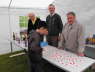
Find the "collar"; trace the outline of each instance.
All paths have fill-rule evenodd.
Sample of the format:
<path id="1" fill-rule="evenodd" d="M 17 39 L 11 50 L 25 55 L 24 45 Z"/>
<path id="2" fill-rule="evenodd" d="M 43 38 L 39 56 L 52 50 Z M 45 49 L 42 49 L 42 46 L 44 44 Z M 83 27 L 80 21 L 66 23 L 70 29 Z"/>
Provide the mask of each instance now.
<path id="1" fill-rule="evenodd" d="M 36 16 L 33 22 L 32 20 L 32 22 L 33 23 L 34 25 L 37 19 Z"/>
<path id="2" fill-rule="evenodd" d="M 50 16 L 54 16 L 56 14 L 54 13 L 52 14 L 50 14 Z"/>
<path id="3" fill-rule="evenodd" d="M 70 26 L 74 27 L 78 22 L 76 21 L 72 24 L 68 24 L 67 22 L 68 26 Z"/>

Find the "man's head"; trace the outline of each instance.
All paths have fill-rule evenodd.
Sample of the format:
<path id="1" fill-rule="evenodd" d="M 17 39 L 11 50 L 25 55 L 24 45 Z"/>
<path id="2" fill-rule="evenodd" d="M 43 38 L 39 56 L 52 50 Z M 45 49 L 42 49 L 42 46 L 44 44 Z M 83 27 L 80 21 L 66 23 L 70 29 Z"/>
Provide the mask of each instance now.
<path id="1" fill-rule="evenodd" d="M 68 24 L 73 24 L 75 22 L 76 18 L 76 16 L 74 12 L 70 12 L 68 13 L 67 14 L 67 18 Z"/>
<path id="2" fill-rule="evenodd" d="M 51 14 L 55 13 L 55 6 L 52 4 L 51 3 L 48 7 L 48 9 L 50 13 Z"/>
<path id="3" fill-rule="evenodd" d="M 35 14 L 33 13 L 29 13 L 28 15 L 29 19 L 34 20 L 35 18 Z"/>
<path id="4" fill-rule="evenodd" d="M 46 22 L 45 21 L 41 21 L 41 23 L 36 31 L 42 35 L 47 35 L 48 34 L 47 25 L 46 27 Z"/>

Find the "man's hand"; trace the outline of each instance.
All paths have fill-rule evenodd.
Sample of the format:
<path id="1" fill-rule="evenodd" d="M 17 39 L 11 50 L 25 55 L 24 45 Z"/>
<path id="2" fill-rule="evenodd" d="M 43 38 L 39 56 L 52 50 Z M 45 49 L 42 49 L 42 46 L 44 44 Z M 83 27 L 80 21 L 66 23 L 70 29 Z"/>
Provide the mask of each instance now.
<path id="1" fill-rule="evenodd" d="M 78 56 L 84 56 L 84 53 L 78 53 Z"/>
<path id="2" fill-rule="evenodd" d="M 36 29 L 37 32 L 43 35 L 48 35 L 48 33 L 47 29 L 41 28 L 40 29 Z"/>
<path id="3" fill-rule="evenodd" d="M 58 39 L 59 42 L 61 39 L 61 34 L 59 34 Z"/>
<path id="4" fill-rule="evenodd" d="M 58 47 L 58 49 L 60 49 L 64 50 L 64 48 L 62 47 Z"/>
<path id="5" fill-rule="evenodd" d="M 60 35 L 58 38 L 58 41 L 62 40 L 61 39 Z"/>
<path id="6" fill-rule="evenodd" d="M 48 35 L 48 31 L 46 29 L 44 32 L 45 35 Z"/>

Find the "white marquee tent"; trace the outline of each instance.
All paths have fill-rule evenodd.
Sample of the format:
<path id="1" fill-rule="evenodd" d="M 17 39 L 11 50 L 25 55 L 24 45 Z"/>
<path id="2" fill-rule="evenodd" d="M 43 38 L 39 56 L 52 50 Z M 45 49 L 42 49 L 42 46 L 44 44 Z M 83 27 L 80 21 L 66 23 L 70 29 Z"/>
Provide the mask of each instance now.
<path id="1" fill-rule="evenodd" d="M 77 15 L 77 19 L 85 26 L 86 36 L 86 37 L 90 35 L 95 34 L 95 29 L 94 31 L 95 23 L 94 25 L 95 21 L 95 0 L 0 0 L 0 26 L 1 24 L 0 29 L 0 54 L 8 53 L 11 52 L 10 41 L 9 43 L 8 38 L 9 40 L 12 34 L 12 32 L 17 32 L 18 34 L 20 29 L 19 26 L 19 16 L 27 16 L 28 13 L 33 12 L 38 16 L 40 16 L 41 19 L 45 20 L 46 16 L 47 16 L 48 12 L 47 8 L 50 3 L 53 3 L 56 7 L 56 12 L 60 14 L 63 22 L 63 25 L 66 21 L 66 13 L 70 11 L 74 11 Z M 16 47 L 13 47 L 13 51 L 16 51 L 20 49 Z"/>

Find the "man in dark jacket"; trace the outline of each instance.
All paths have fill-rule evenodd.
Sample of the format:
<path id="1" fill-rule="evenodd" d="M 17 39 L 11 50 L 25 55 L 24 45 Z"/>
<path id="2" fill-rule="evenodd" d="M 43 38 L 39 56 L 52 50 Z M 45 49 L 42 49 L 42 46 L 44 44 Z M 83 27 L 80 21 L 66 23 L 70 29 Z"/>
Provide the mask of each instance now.
<path id="1" fill-rule="evenodd" d="M 48 9 L 50 13 L 51 14 L 47 16 L 46 21 L 48 28 L 48 34 L 47 41 L 48 39 L 48 44 L 56 47 L 58 46 L 58 43 L 59 35 L 62 31 L 63 26 L 61 18 L 56 12 L 55 14 L 55 6 L 52 4 L 50 4 L 48 8 Z"/>
<path id="2" fill-rule="evenodd" d="M 33 30 L 31 31 L 28 36 L 28 53 L 31 65 L 31 72 L 43 72 L 42 65 L 42 49 L 40 45 L 40 43 L 43 39 L 43 35 L 47 35 L 48 33 L 48 32 L 45 26 L 41 25 L 37 28 L 39 29 Z M 43 25 L 43 22 L 42 23 Z"/>
<path id="3" fill-rule="evenodd" d="M 40 24 L 41 19 L 40 21 L 40 19 L 36 17 L 34 13 L 29 13 L 28 17 L 29 15 L 28 26 L 28 35 L 31 30 L 36 30 Z"/>

